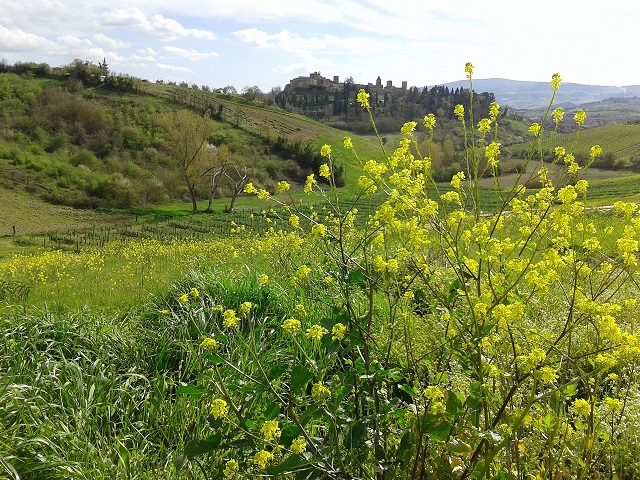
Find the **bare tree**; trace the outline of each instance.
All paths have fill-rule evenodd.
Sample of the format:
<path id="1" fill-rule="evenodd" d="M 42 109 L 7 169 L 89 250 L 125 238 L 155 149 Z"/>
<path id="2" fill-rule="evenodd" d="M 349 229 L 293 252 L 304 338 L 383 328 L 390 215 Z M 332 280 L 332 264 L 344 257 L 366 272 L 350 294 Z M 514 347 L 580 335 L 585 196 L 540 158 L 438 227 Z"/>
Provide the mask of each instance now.
<path id="1" fill-rule="evenodd" d="M 208 149 L 208 140 L 214 130 L 214 124 L 210 119 L 195 114 L 187 110 L 182 110 L 175 112 L 166 113 L 159 116 L 158 122 L 166 133 L 163 149 L 172 158 L 186 185 L 191 199 L 193 212 L 197 212 L 197 184 L 213 167 L 211 161 L 211 153 Z"/>
<path id="2" fill-rule="evenodd" d="M 234 165 L 233 166 L 224 171 L 225 176 L 229 179 L 232 184 L 232 195 L 229 207 L 229 213 L 233 213 L 236 200 L 239 194 L 243 191 L 244 187 L 247 183 L 248 179 L 248 174 L 246 165 L 242 167 Z"/>
<path id="3" fill-rule="evenodd" d="M 226 145 L 223 144 L 216 147 L 212 147 L 213 153 L 211 157 L 211 169 L 207 174 L 211 179 L 208 206 L 206 212 L 211 213 L 213 200 L 216 193 L 226 176 L 226 170 L 233 162 L 237 157 L 230 151 Z"/>

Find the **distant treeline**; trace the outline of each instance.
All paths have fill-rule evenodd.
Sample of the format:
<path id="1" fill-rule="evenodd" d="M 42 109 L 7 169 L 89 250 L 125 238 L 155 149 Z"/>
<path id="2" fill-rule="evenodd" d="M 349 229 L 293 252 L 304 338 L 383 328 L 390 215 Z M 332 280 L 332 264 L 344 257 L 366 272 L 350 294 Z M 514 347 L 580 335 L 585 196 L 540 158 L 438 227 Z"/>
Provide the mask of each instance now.
<path id="1" fill-rule="evenodd" d="M 371 127 L 367 114 L 357 101 L 358 91 L 362 88 L 370 95 L 369 102 L 379 132 L 397 132 L 404 123 L 432 114 L 441 119 L 454 119 L 454 107 L 459 104 L 463 105 L 468 113 L 470 104 L 469 91 L 461 88 L 451 89 L 445 86 L 425 87 L 421 89 L 414 87 L 407 89 L 385 89 L 345 82 L 342 91 L 332 91 L 315 85 L 304 88 L 287 89 L 275 95 L 275 103 L 283 109 L 308 116 L 331 124 L 337 127 L 361 133 L 370 133 Z M 487 117 L 490 104 L 495 101 L 494 93 L 484 92 L 473 95 L 473 109 L 475 118 Z"/>

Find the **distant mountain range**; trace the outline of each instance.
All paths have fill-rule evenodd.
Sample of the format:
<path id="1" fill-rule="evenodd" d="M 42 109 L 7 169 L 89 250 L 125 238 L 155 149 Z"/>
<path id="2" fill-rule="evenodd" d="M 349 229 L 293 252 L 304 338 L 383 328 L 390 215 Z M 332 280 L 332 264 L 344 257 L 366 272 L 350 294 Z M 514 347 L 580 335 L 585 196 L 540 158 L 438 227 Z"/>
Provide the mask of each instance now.
<path id="1" fill-rule="evenodd" d="M 473 79 L 473 89 L 477 92 L 493 92 L 497 102 L 502 106 L 509 106 L 516 109 L 533 109 L 544 108 L 548 105 L 552 92 L 549 82 L 520 81 L 496 78 L 488 79 Z M 560 89 L 557 93 L 554 105 L 570 108 L 588 103 L 601 101 L 611 98 L 640 97 L 640 85 L 634 85 L 618 87 L 611 86 L 588 85 L 573 83 L 562 83 Z M 451 89 L 469 87 L 468 79 L 443 84 Z"/>

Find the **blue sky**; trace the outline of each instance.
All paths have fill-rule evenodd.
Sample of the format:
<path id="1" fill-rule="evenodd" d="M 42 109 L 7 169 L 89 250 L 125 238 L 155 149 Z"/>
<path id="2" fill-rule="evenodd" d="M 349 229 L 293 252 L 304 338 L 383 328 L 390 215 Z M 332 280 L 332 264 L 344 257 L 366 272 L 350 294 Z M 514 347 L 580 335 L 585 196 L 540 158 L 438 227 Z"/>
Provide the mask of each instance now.
<path id="1" fill-rule="evenodd" d="M 105 58 L 112 72 L 125 73 L 150 80 L 185 81 L 215 88 L 233 84 L 240 92 L 243 87 L 257 85 L 267 93 L 273 86 L 284 86 L 291 78 L 317 71 L 330 78 L 352 76 L 357 83 L 374 82 L 378 76 L 399 86 L 405 80 L 411 86 L 430 86 L 464 78 L 464 64 L 469 61 L 475 65 L 475 77 L 546 81 L 557 71 L 567 82 L 619 86 L 640 84 L 640 62 L 635 61 L 640 2 L 621 0 L 602 2 L 490 0 L 451 0 L 404 2 L 389 0 L 112 0 L 108 2 L 85 0 L 2 0 L 0 19 L 0 58 L 12 64 L 18 61 L 45 62 L 53 66 L 66 65 L 76 58 L 97 62 Z"/>

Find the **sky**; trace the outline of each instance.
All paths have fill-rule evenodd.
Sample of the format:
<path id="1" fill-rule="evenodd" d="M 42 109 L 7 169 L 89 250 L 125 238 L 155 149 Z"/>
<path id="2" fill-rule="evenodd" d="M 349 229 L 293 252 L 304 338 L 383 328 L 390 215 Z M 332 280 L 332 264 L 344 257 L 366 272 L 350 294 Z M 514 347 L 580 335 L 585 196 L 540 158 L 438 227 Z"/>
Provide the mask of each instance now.
<path id="1" fill-rule="evenodd" d="M 503 78 L 515 80 L 548 81 L 556 71 L 567 82 L 611 86 L 640 85 L 640 62 L 635 61 L 640 13 L 640 2 L 629 0 L 594 2 L 563 0 L 485 0 L 422 0 L 403 2 L 388 0 L 114 0 L 2 0 L 0 7 L 0 59 L 8 63 L 23 62 L 47 63 L 52 66 L 63 66 L 78 58 L 96 63 L 105 59 L 111 72 L 131 75 L 154 82 L 159 79 L 219 88 L 231 84 L 238 90 L 256 85 L 265 93 L 277 86 L 283 87 L 293 78 L 319 72 L 327 78 L 351 76 L 359 84 L 392 81 L 396 87 L 406 80 L 409 86 L 430 86 L 465 79 L 464 66 L 468 61 L 474 65 L 474 78 Z"/>

